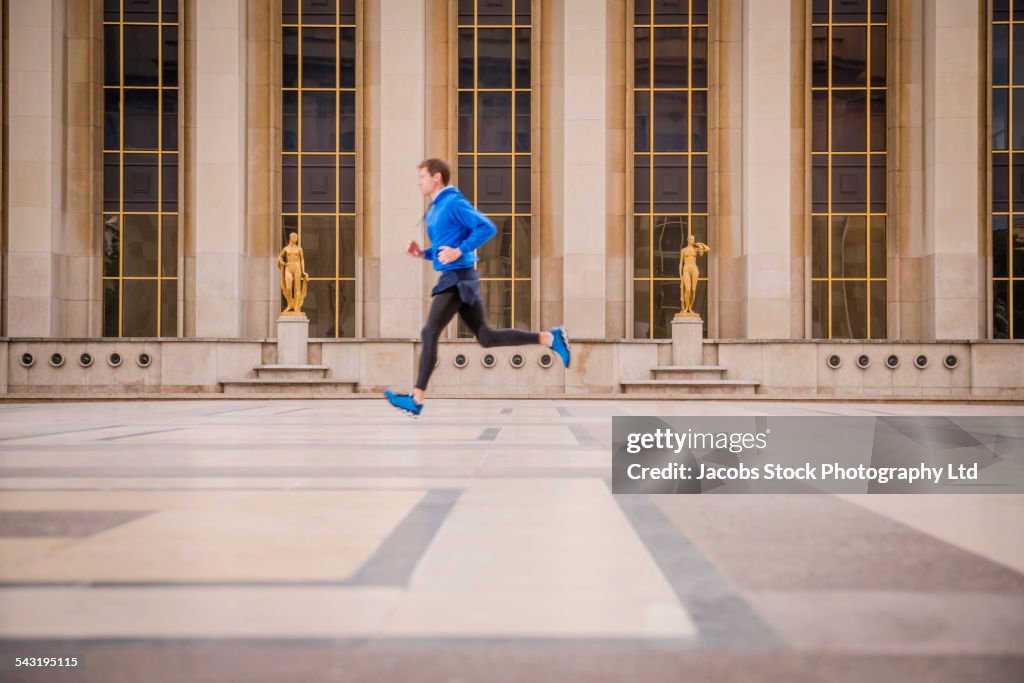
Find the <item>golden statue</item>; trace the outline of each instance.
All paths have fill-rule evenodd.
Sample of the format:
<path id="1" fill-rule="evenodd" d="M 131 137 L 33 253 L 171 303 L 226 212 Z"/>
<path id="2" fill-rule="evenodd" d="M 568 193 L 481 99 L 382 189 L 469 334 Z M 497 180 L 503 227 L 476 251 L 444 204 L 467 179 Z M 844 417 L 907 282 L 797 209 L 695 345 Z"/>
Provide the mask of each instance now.
<path id="1" fill-rule="evenodd" d="M 696 261 L 698 257 L 710 252 L 710 248 L 704 243 L 696 242 L 693 234 L 689 234 L 687 245 L 681 249 L 679 274 L 681 279 L 681 311 L 675 315 L 675 318 L 700 318 L 699 314 L 692 311 L 699 279 L 699 272 Z"/>
<path id="2" fill-rule="evenodd" d="M 301 307 L 307 293 L 309 277 L 305 271 L 303 250 L 298 244 L 298 235 L 295 231 L 289 234 L 289 243 L 280 251 L 278 259 L 278 266 L 281 272 L 280 279 L 280 288 L 288 304 L 282 313 L 283 316 L 302 316 Z"/>

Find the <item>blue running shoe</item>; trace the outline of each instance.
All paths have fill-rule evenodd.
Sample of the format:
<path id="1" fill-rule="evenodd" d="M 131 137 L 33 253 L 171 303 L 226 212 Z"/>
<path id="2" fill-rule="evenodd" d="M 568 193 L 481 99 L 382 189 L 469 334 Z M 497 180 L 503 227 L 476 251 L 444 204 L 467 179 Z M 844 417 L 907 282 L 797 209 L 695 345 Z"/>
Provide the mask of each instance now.
<path id="1" fill-rule="evenodd" d="M 406 414 L 415 418 L 419 416 L 423 409 L 423 404 L 416 404 L 411 394 L 396 394 L 390 390 L 386 390 L 385 394 L 390 404 L 395 407 L 401 410 Z"/>
<path id="2" fill-rule="evenodd" d="M 565 367 L 568 368 L 570 364 L 570 358 L 571 354 L 569 346 L 569 338 L 564 328 L 560 326 L 555 326 L 550 331 L 553 337 L 553 342 L 551 346 L 552 350 L 559 355 L 562 360 Z"/>

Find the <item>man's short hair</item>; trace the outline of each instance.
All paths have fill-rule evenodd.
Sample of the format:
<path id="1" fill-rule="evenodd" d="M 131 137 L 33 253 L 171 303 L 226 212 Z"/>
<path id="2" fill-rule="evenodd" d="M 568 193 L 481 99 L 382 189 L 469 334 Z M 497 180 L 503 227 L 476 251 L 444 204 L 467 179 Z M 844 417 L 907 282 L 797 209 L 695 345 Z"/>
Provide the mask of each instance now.
<path id="1" fill-rule="evenodd" d="M 431 158 L 421 161 L 417 168 L 426 168 L 429 175 L 441 174 L 442 183 L 448 186 L 451 176 L 451 169 L 447 162 L 438 158 Z"/>

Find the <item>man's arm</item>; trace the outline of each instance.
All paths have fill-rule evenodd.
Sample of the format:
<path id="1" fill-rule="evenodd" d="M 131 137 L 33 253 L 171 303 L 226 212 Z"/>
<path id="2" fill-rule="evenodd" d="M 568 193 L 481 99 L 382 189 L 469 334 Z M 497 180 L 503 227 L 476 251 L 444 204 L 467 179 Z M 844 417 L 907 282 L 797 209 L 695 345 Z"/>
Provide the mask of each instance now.
<path id="1" fill-rule="evenodd" d="M 460 244 L 455 245 L 463 255 L 475 250 L 492 238 L 496 234 L 497 230 L 493 222 L 467 201 L 461 201 L 455 208 L 455 218 L 463 225 L 470 228 L 470 233 Z"/>
<path id="2" fill-rule="evenodd" d="M 422 257 L 426 260 L 433 260 L 436 250 L 436 246 L 431 246 L 423 249 L 423 255 Z"/>

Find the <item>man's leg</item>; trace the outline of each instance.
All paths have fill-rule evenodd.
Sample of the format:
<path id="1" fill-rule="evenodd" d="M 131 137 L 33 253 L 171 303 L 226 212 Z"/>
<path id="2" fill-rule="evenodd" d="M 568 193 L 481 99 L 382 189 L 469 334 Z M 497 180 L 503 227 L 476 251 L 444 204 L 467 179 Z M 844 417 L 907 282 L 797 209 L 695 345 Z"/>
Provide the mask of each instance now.
<path id="1" fill-rule="evenodd" d="M 437 343 L 441 332 L 458 310 L 461 302 L 457 287 L 437 294 L 433 298 L 427 320 L 421 331 L 422 346 L 417 378 L 413 392 L 413 400 L 419 404 L 423 403 L 426 388 L 435 365 L 437 357 Z"/>

